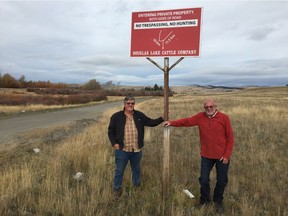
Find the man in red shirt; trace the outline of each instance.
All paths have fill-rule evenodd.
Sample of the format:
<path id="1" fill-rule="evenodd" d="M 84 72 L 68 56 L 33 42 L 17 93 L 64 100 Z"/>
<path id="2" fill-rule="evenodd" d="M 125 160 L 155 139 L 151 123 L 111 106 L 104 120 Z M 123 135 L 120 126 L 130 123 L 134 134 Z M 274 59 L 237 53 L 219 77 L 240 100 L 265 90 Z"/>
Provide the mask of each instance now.
<path id="1" fill-rule="evenodd" d="M 215 101 L 211 99 L 207 99 L 204 103 L 204 111 L 190 117 L 176 120 L 166 121 L 162 124 L 166 126 L 183 127 L 198 126 L 201 146 L 201 173 L 199 178 L 199 182 L 201 187 L 200 192 L 200 203 L 195 207 L 201 208 L 210 202 L 210 187 L 209 180 L 210 172 L 214 166 L 216 166 L 217 180 L 214 192 L 213 199 L 217 212 L 220 213 L 225 212 L 222 204 L 224 191 L 228 181 L 228 171 L 230 158 L 234 145 L 234 139 L 233 132 L 229 117 L 225 114 L 218 111 Z"/>

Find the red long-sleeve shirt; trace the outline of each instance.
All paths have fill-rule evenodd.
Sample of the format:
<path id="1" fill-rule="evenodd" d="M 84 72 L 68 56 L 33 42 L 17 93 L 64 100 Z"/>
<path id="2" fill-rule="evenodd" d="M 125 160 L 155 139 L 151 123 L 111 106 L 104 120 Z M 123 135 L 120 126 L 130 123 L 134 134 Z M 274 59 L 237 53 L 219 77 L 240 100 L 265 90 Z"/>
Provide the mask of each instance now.
<path id="1" fill-rule="evenodd" d="M 201 156 L 212 159 L 219 159 L 223 157 L 229 160 L 234 146 L 234 139 L 233 132 L 229 117 L 223 113 L 217 112 L 215 116 L 209 118 L 203 111 L 193 116 L 172 121 L 170 121 L 170 125 L 175 127 L 179 127 L 183 126 L 185 127 L 194 126 L 198 126 L 200 138 L 201 148 Z"/>

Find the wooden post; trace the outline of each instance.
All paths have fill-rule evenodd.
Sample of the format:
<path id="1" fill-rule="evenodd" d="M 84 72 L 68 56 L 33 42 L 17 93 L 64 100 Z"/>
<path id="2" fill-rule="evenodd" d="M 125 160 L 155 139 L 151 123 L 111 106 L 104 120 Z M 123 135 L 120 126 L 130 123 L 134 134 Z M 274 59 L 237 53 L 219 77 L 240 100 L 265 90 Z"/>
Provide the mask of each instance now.
<path id="1" fill-rule="evenodd" d="M 162 183 L 162 216 L 166 216 L 165 212 L 166 206 L 166 200 L 168 196 L 169 190 L 169 170 L 170 140 L 170 128 L 168 127 L 164 127 L 163 151 L 163 169 L 162 178 L 163 176 Z M 164 68 L 163 68 L 154 61 L 152 59 L 148 58 L 147 59 L 161 70 L 164 72 L 164 119 L 165 121 L 169 120 L 169 71 L 173 68 L 181 61 L 185 58 L 183 57 L 179 58 L 169 69 L 169 58 L 165 56 L 164 61 Z"/>
<path id="2" fill-rule="evenodd" d="M 169 181 L 169 161 L 170 141 L 170 128 L 168 127 L 164 127 L 164 131 L 163 150 L 163 172 L 162 195 L 163 203 L 165 203 L 165 199 L 168 197 Z M 165 57 L 167 58 L 164 58 L 164 119 L 165 121 L 169 120 L 169 58 Z"/>

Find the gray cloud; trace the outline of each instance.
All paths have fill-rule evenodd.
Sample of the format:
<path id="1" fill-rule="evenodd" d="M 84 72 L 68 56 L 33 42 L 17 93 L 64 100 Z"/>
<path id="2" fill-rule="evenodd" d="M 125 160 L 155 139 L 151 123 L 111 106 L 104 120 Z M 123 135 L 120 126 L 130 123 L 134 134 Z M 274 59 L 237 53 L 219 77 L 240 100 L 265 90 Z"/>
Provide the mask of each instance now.
<path id="1" fill-rule="evenodd" d="M 257 28 L 250 32 L 250 36 L 247 38 L 251 40 L 257 40 L 255 41 L 262 40 L 263 40 L 267 38 L 269 34 L 273 33 L 275 30 L 275 29 L 271 27 L 265 26 L 266 27 Z"/>
<path id="2" fill-rule="evenodd" d="M 145 1 L 137 2 L 125 0 L 111 0 L 105 2 L 99 1 L 1 1 L 0 14 L 0 74 L 9 73 L 17 77 L 24 75 L 29 80 L 48 80 L 58 82 L 84 83 L 91 79 L 96 79 L 102 82 L 112 81 L 127 85 L 151 85 L 163 83 L 163 72 L 144 58 L 130 58 L 131 12 L 142 11 L 197 7 L 203 7 L 203 19 L 201 37 L 201 58 L 186 58 L 170 72 L 170 85 L 208 84 L 235 85 L 251 85 L 255 84 L 264 85 L 283 85 L 288 83 L 287 73 L 288 45 L 287 41 L 288 35 L 288 2 L 282 1 L 210 1 L 206 2 L 176 1 L 163 2 L 159 1 Z M 163 58 L 152 58 L 159 64 L 163 66 Z M 179 58 L 170 57 L 170 66 Z"/>

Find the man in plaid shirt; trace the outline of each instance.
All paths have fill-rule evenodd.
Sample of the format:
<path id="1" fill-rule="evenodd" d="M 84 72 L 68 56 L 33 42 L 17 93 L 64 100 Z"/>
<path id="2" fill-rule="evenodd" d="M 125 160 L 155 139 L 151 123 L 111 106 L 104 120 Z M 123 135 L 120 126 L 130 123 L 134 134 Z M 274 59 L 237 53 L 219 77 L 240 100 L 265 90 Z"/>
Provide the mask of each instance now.
<path id="1" fill-rule="evenodd" d="M 115 113 L 111 116 L 109 125 L 108 130 L 108 136 L 112 146 L 115 150 L 115 164 L 116 164 L 114 176 L 114 193 L 115 197 L 120 197 L 123 177 L 124 172 L 129 160 L 132 172 L 132 182 L 135 187 L 141 186 L 140 185 L 141 169 L 142 149 L 144 145 L 144 127 L 147 126 L 152 127 L 156 126 L 160 124 L 164 121 L 162 117 L 156 119 L 152 119 L 148 117 L 143 113 L 139 111 L 134 109 L 135 103 L 135 98 L 131 96 L 126 96 L 124 99 L 124 109 Z"/>

